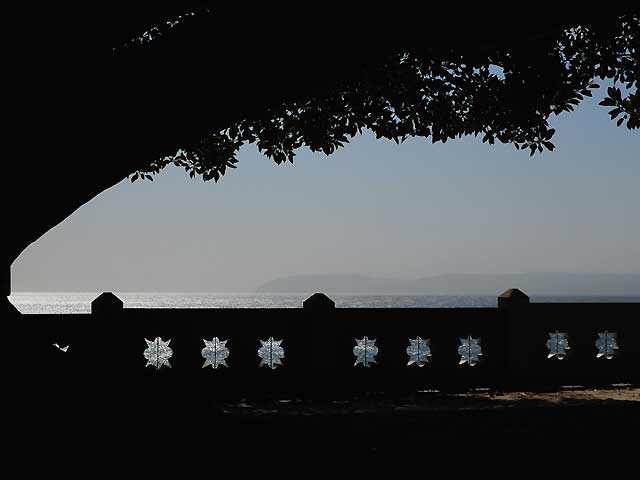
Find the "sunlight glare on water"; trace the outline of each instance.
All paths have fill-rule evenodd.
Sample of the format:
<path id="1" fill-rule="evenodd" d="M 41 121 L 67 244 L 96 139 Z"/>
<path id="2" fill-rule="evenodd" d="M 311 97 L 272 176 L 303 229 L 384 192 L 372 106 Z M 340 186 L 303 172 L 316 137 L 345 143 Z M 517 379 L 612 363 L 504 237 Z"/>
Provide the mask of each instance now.
<path id="1" fill-rule="evenodd" d="M 301 308 L 303 301 L 312 294 L 222 293 L 114 293 L 123 300 L 125 308 Z M 432 308 L 477 307 L 494 308 L 498 306 L 496 296 L 456 296 L 434 295 L 339 295 L 329 294 L 339 308 Z M 49 314 L 90 313 L 90 303 L 101 293 L 45 292 L 15 292 L 9 298 L 21 313 L 30 314 Z M 573 301 L 584 302 L 640 302 L 640 297 L 608 297 L 604 296 L 564 297 L 539 297 L 531 296 L 532 302 L 569 302 Z"/>

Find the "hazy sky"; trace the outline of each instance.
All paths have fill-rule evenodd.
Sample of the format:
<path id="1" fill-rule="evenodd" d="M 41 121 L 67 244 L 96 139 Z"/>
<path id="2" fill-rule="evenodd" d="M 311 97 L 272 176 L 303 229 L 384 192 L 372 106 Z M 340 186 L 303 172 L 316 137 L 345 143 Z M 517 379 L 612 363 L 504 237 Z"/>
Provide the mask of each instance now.
<path id="1" fill-rule="evenodd" d="M 540 271 L 640 273 L 640 134 L 616 127 L 596 100 L 584 101 L 574 113 L 554 118 L 556 150 L 532 157 L 508 145 L 488 146 L 475 137 L 434 145 L 423 139 L 412 139 L 400 145 L 365 134 L 331 157 L 300 150 L 294 165 L 277 166 L 251 146 L 242 148 L 238 169 L 228 173 L 218 184 L 189 179 L 182 170 L 167 167 L 152 183 L 124 181 L 94 199 L 27 249 L 12 266 L 13 291 L 250 291 L 274 277 L 303 273 L 357 273 L 396 278 L 414 278 L 444 273 L 511 273 Z"/>

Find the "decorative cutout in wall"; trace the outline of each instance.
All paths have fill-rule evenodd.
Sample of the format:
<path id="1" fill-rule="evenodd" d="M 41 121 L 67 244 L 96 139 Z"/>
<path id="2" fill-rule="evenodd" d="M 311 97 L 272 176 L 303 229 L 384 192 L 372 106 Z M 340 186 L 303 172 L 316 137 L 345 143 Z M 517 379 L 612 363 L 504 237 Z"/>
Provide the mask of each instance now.
<path id="1" fill-rule="evenodd" d="M 205 348 L 203 348 L 201 354 L 205 361 L 202 368 L 204 368 L 210 365 L 213 369 L 217 369 L 219 366 L 223 366 L 227 367 L 226 359 L 230 354 L 229 350 L 226 346 L 227 340 L 222 341 L 215 337 L 210 341 L 204 340 Z"/>
<path id="2" fill-rule="evenodd" d="M 570 349 L 567 336 L 567 333 L 557 331 L 549 334 L 549 339 L 546 344 L 549 350 L 548 358 L 556 357 L 557 359 L 561 360 L 565 358 L 567 354 L 567 350 Z"/>
<path id="3" fill-rule="evenodd" d="M 168 359 L 172 357 L 173 351 L 169 346 L 171 339 L 164 342 L 160 337 L 156 337 L 156 339 L 152 341 L 145 339 L 147 346 L 143 354 L 145 359 L 147 359 L 147 364 L 144 366 L 154 366 L 158 369 L 165 365 L 171 367 Z"/>
<path id="4" fill-rule="evenodd" d="M 427 364 L 431 355 L 430 343 L 430 339 L 423 339 L 419 336 L 414 339 L 409 339 L 409 345 L 406 350 L 409 357 L 408 365 L 416 364 L 418 367 L 422 367 Z"/>
<path id="5" fill-rule="evenodd" d="M 598 350 L 596 357 L 599 358 L 604 356 L 607 359 L 613 359 L 616 353 L 615 351 L 619 349 L 617 341 L 617 334 L 612 332 L 604 331 L 606 332 L 598 333 L 598 338 L 596 341 L 596 346 Z"/>
<path id="6" fill-rule="evenodd" d="M 458 349 L 458 352 L 461 356 L 459 363 L 460 364 L 468 363 L 468 365 L 473 366 L 477 365 L 480 361 L 479 357 L 483 354 L 482 349 L 480 343 L 481 339 L 469 336 L 466 338 L 460 338 L 461 344 Z"/>
<path id="7" fill-rule="evenodd" d="M 258 354 L 261 359 L 261 362 L 259 366 L 267 366 L 272 369 L 274 369 L 279 365 L 283 365 L 281 361 L 285 357 L 284 350 L 281 346 L 282 339 L 277 341 L 274 340 L 273 337 L 269 337 L 269 339 L 265 341 L 260 340 L 262 346 L 258 349 Z"/>
<path id="8" fill-rule="evenodd" d="M 355 339 L 357 345 L 353 348 L 353 352 L 356 357 L 356 362 L 355 360 L 354 366 L 358 365 L 359 363 L 366 367 L 376 363 L 375 357 L 378 353 L 378 349 L 375 345 L 376 339 L 370 339 L 365 335 L 362 340 Z"/>

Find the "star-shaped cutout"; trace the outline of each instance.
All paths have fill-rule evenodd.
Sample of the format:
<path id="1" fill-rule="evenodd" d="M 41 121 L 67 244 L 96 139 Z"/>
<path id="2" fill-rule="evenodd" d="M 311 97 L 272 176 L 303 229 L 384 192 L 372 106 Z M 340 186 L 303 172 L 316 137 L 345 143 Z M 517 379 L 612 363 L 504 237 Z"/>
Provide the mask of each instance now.
<path id="1" fill-rule="evenodd" d="M 459 363 L 460 364 L 468 363 L 468 365 L 473 366 L 477 365 L 480 361 L 480 357 L 482 354 L 482 349 L 480 345 L 480 338 L 472 338 L 470 335 L 466 338 L 460 338 L 461 344 L 458 349 L 458 352 L 461 356 Z"/>
<path id="2" fill-rule="evenodd" d="M 606 332 L 598 333 L 598 338 L 596 341 L 596 346 L 598 350 L 596 357 L 599 358 L 604 356 L 607 359 L 613 359 L 615 354 L 615 350 L 618 350 L 617 338 L 617 334 L 612 332 L 604 331 Z"/>
<path id="3" fill-rule="evenodd" d="M 549 334 L 549 339 L 546 344 L 548 349 L 549 349 L 549 353 L 547 358 L 551 358 L 555 357 L 560 360 L 564 359 L 568 353 L 566 351 L 570 349 L 568 341 L 567 334 L 562 332 L 557 331 Z"/>
<path id="4" fill-rule="evenodd" d="M 407 365 L 415 364 L 419 367 L 421 367 L 428 363 L 429 357 L 431 356 L 430 343 L 430 339 L 423 339 L 419 336 L 414 339 L 409 339 L 409 345 L 406 350 L 406 351 L 409 356 L 409 360 Z"/>
<path id="5" fill-rule="evenodd" d="M 283 365 L 281 360 L 285 357 L 284 350 L 281 346 L 282 340 L 274 340 L 273 337 L 269 337 L 269 339 L 265 341 L 260 340 L 262 346 L 258 349 L 258 354 L 261 359 L 260 366 L 267 366 L 272 369 L 274 369 L 279 365 Z"/>
<path id="6" fill-rule="evenodd" d="M 220 340 L 215 336 L 211 341 L 203 340 L 205 344 L 205 348 L 201 352 L 202 356 L 205 360 L 203 367 L 204 368 L 210 365 L 214 370 L 220 366 L 224 366 L 227 367 L 226 359 L 230 354 L 229 350 L 226 346 L 227 340 Z"/>
<path id="7" fill-rule="evenodd" d="M 370 339 L 365 335 L 361 340 L 356 339 L 356 345 L 353 349 L 353 352 L 356 357 L 356 362 L 355 360 L 354 366 L 361 364 L 366 367 L 376 363 L 375 357 L 378 353 L 378 349 L 375 345 L 376 339 Z"/>
<path id="8" fill-rule="evenodd" d="M 169 346 L 171 339 L 164 342 L 160 337 L 156 337 L 156 339 L 152 341 L 145 339 L 147 346 L 143 354 L 145 359 L 147 359 L 147 364 L 144 366 L 154 366 L 158 369 L 165 365 L 170 368 L 169 358 L 171 358 L 173 353 L 171 348 Z"/>

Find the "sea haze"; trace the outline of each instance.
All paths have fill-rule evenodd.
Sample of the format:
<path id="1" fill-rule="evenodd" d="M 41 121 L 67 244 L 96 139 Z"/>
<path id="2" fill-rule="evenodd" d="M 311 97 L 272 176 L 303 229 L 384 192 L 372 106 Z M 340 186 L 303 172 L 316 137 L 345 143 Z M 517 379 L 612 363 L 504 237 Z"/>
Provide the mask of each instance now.
<path id="1" fill-rule="evenodd" d="M 297 275 L 276 279 L 259 287 L 257 292 L 267 292 L 271 293 L 286 292 L 312 293 L 318 291 L 335 294 L 399 294 L 422 295 L 459 295 L 496 296 L 510 288 L 518 288 L 531 296 L 536 295 L 580 296 L 589 295 L 616 296 L 640 296 L 640 274 L 563 273 L 542 272 L 538 273 L 492 274 L 447 274 L 421 278 L 414 280 L 402 280 L 372 277 L 361 275 Z"/>
<path id="2" fill-rule="evenodd" d="M 301 308 L 303 301 L 310 295 L 298 293 L 283 293 L 277 294 L 255 293 L 115 293 L 122 299 L 126 308 Z M 497 307 L 497 296 L 443 295 L 386 295 L 339 294 L 331 296 L 338 308 L 412 308 Z M 98 296 L 99 292 L 89 293 L 61 292 L 57 293 L 39 292 L 15 292 L 8 298 L 23 314 L 45 314 L 90 313 L 90 302 Z M 545 302 L 640 302 L 640 295 L 632 296 L 531 296 L 532 301 Z"/>

